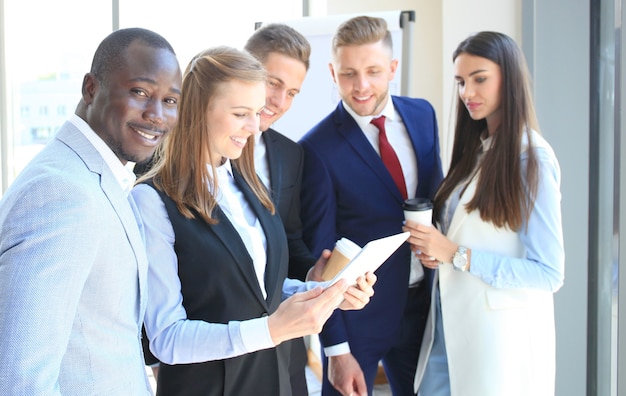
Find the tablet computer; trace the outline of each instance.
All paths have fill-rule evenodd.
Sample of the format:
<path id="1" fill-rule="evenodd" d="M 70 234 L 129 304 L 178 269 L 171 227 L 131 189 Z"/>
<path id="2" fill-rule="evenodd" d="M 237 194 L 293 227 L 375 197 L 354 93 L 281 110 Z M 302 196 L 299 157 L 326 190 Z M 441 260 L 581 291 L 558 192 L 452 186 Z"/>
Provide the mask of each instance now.
<path id="1" fill-rule="evenodd" d="M 332 285 L 341 279 L 346 279 L 349 285 L 355 285 L 358 277 L 364 275 L 368 272 L 373 272 L 381 266 L 410 236 L 410 232 L 404 232 L 402 233 L 393 235 L 368 242 L 361 250 L 334 278 L 329 281 L 328 286 Z"/>

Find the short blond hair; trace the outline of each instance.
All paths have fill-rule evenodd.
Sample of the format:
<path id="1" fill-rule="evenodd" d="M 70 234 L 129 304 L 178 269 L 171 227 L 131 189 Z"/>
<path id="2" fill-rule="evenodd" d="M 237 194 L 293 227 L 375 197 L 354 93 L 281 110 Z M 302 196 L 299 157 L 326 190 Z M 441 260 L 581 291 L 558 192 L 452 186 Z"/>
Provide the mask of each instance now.
<path id="1" fill-rule="evenodd" d="M 350 19 L 342 23 L 338 28 L 332 40 L 332 49 L 334 56 L 340 47 L 370 44 L 378 42 L 382 40 L 383 44 L 392 51 L 393 47 L 391 34 L 388 29 L 386 21 L 382 18 L 365 16 L 359 16 Z"/>

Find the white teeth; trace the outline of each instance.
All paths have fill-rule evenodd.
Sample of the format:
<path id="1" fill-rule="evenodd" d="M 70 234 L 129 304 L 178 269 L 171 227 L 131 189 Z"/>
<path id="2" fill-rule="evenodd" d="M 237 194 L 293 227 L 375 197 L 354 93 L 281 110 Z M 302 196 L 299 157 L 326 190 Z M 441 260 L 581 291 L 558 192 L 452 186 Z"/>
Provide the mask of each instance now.
<path id="1" fill-rule="evenodd" d="M 245 144 L 247 140 L 246 138 L 242 138 L 232 137 L 232 141 L 233 140 L 238 143 L 241 144 Z"/>
<path id="2" fill-rule="evenodd" d="M 149 134 L 146 133 L 135 129 L 136 132 L 143 137 L 150 140 L 156 140 L 157 138 L 157 136 Z"/>
<path id="3" fill-rule="evenodd" d="M 273 112 L 266 108 L 263 108 L 262 112 L 266 114 L 266 115 L 273 116 L 277 113 Z"/>
<path id="4" fill-rule="evenodd" d="M 357 100 L 363 101 L 369 99 L 369 96 L 365 96 L 367 97 L 356 97 Z"/>

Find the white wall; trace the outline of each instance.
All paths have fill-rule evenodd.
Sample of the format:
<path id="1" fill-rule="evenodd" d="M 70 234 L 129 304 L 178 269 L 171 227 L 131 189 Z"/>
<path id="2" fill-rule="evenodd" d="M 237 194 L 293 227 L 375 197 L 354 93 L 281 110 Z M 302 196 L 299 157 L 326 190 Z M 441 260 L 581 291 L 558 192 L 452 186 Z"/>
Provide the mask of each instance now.
<path id="1" fill-rule="evenodd" d="M 452 150 L 453 124 L 451 118 L 452 109 L 456 99 L 452 54 L 460 42 L 474 32 L 489 30 L 497 31 L 507 34 L 521 44 L 521 0 L 476 0 L 472 1 L 460 0 L 443 0 L 441 25 L 443 50 L 441 67 L 443 71 L 441 86 L 443 97 L 441 105 L 442 113 L 439 117 L 441 133 L 442 164 L 447 167 L 449 157 L 443 157 L 443 155 L 450 155 Z"/>

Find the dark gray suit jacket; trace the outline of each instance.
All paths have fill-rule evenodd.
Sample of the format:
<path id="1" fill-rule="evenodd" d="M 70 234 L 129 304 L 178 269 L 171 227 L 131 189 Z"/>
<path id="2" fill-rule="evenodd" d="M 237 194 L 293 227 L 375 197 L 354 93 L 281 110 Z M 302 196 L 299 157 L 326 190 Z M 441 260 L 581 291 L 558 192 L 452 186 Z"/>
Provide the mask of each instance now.
<path id="1" fill-rule="evenodd" d="M 304 154 L 300 145 L 271 128 L 262 133 L 266 149 L 266 153 L 270 172 L 271 194 L 287 233 L 289 253 L 289 268 L 288 277 L 296 279 L 304 280 L 309 269 L 315 264 L 316 260 L 302 239 L 302 224 L 300 216 L 300 194 L 302 179 L 302 172 L 304 161 Z"/>

